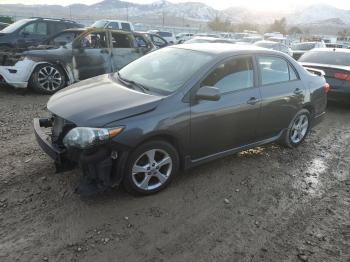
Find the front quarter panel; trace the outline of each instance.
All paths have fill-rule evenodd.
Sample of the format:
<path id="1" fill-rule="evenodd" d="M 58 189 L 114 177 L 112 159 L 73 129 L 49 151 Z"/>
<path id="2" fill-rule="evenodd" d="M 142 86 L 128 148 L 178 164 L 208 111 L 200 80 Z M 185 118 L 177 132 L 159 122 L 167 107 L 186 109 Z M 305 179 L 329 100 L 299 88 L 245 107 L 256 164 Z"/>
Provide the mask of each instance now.
<path id="1" fill-rule="evenodd" d="M 190 107 L 188 103 L 181 102 L 183 95 L 180 91 L 180 93 L 167 97 L 152 111 L 107 124 L 106 127 L 111 127 L 124 126 L 125 128 L 122 133 L 113 140 L 113 145 L 117 147 L 130 148 L 128 149 L 134 148 L 145 141 L 149 140 L 156 137 L 169 138 L 173 141 L 176 141 L 176 145 L 182 154 L 187 154 L 187 145 L 189 145 L 189 134 L 190 130 L 189 126 L 190 120 Z"/>

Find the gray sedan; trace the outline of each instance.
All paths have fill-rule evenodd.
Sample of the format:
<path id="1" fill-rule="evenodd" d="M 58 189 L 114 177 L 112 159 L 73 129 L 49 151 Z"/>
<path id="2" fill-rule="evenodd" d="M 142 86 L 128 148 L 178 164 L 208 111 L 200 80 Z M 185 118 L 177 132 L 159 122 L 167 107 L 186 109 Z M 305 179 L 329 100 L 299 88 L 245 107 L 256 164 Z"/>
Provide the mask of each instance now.
<path id="1" fill-rule="evenodd" d="M 83 169 L 83 179 L 77 190 L 83 194 L 102 190 L 121 184 L 130 192 L 141 194 L 151 194 L 159 191 L 167 186 L 180 169 L 185 169 L 247 149 L 273 142 L 277 142 L 287 147 L 294 148 L 302 143 L 312 127 L 320 121 L 325 113 L 328 87 L 323 76 L 312 75 L 290 57 L 282 53 L 252 46 L 225 44 L 188 44 L 168 47 L 153 52 L 127 65 L 117 73 L 107 74 L 79 82 L 59 92 L 51 97 L 46 106 L 53 116 L 34 120 L 35 133 L 39 144 L 47 154 L 55 160 L 58 172 L 79 166 Z M 44 128 L 51 128 L 52 134 L 48 136 Z"/>

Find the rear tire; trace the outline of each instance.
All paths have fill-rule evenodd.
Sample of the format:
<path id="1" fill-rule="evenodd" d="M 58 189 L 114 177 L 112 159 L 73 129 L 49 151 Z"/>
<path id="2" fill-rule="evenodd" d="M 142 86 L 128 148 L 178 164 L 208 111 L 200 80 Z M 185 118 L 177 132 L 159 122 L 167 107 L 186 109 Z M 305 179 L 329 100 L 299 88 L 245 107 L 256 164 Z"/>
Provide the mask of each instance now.
<path id="1" fill-rule="evenodd" d="M 294 148 L 298 146 L 304 141 L 310 130 L 311 119 L 311 115 L 309 111 L 305 109 L 301 109 L 295 116 L 292 120 L 287 129 L 283 137 L 280 142 L 280 144 L 286 147 L 290 148 Z"/>
<path id="2" fill-rule="evenodd" d="M 61 67 L 53 64 L 45 63 L 46 64 L 41 64 L 37 66 L 34 70 L 30 79 L 29 87 L 32 87 L 34 91 L 39 93 L 46 94 L 53 94 L 66 86 L 66 78 L 64 73 Z"/>
<path id="3" fill-rule="evenodd" d="M 140 145 L 131 153 L 127 162 L 123 183 L 124 188 L 130 193 L 138 195 L 148 195 L 156 193 L 160 191 L 166 187 L 177 173 L 179 169 L 179 158 L 177 150 L 169 143 L 161 140 L 155 140 Z"/>

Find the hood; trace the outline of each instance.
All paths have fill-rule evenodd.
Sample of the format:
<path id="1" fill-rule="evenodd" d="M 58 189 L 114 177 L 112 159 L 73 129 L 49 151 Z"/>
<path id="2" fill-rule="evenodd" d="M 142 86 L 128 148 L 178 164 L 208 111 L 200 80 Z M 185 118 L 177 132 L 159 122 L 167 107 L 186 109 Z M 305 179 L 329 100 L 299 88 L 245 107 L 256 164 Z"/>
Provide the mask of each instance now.
<path id="1" fill-rule="evenodd" d="M 163 97 L 142 93 L 126 87 L 120 84 L 113 78 L 112 74 L 107 74 L 85 80 L 64 89 L 52 96 L 47 105 L 48 110 L 57 115 L 67 120 L 72 122 L 78 126 L 95 127 L 101 127 L 111 122 L 119 120 L 150 111 L 156 108 Z"/>
<path id="2" fill-rule="evenodd" d="M 66 53 L 71 53 L 71 50 L 66 47 L 62 47 L 43 45 L 38 45 L 40 46 L 29 47 L 27 51 L 23 52 L 23 55 L 31 57 L 58 57 L 56 58 L 63 57 L 61 56 L 68 54 Z"/>

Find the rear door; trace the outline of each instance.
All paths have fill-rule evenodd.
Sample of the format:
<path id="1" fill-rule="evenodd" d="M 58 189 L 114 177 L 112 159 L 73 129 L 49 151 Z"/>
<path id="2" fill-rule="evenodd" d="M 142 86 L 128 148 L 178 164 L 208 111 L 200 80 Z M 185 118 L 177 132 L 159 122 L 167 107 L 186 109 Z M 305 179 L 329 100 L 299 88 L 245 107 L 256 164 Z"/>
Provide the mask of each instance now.
<path id="1" fill-rule="evenodd" d="M 111 54 L 111 49 L 108 44 L 108 40 L 107 35 L 105 31 L 99 31 L 97 32 L 90 32 L 83 35 L 79 37 L 74 41 L 73 46 L 73 62 L 74 68 L 78 74 L 78 79 L 81 80 L 93 77 L 99 75 L 107 73 L 112 71 Z"/>
<path id="2" fill-rule="evenodd" d="M 114 32 L 112 31 L 109 33 L 111 34 L 112 56 L 112 69 L 114 72 L 119 70 L 126 65 L 135 60 L 143 55 L 143 54 L 136 46 L 136 41 L 133 36 L 129 33 Z"/>
<path id="3" fill-rule="evenodd" d="M 295 69 L 285 58 L 271 55 L 262 55 L 257 57 L 257 65 L 259 73 L 259 79 L 262 101 L 261 114 L 259 118 L 259 124 L 257 133 L 260 141 L 261 140 L 277 136 L 284 128 L 287 128 L 292 119 L 298 111 L 302 108 L 306 92 L 304 86 Z"/>
<path id="4" fill-rule="evenodd" d="M 199 158 L 251 143 L 255 141 L 255 136 L 257 121 L 260 110 L 260 94 L 259 89 L 255 84 L 254 64 L 252 56 L 241 56 L 228 59 L 214 68 L 196 88 L 197 89 L 203 86 L 214 86 L 220 89 L 221 97 L 219 101 L 209 101 L 192 99 L 191 110 L 191 155 L 194 159 Z"/>

